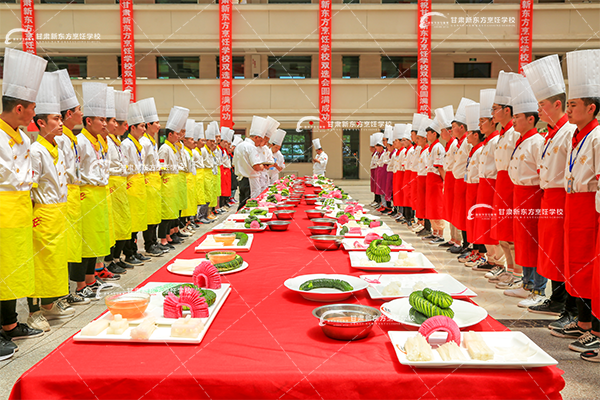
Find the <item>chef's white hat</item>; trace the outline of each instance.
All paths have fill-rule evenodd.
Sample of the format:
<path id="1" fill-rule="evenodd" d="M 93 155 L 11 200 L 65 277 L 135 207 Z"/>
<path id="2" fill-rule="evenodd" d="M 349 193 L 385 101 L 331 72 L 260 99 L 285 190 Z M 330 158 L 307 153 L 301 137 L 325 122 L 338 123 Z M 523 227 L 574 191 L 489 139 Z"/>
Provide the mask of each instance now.
<path id="1" fill-rule="evenodd" d="M 204 127 L 203 122 L 197 122 L 195 123 L 194 136 L 194 140 L 198 141 L 196 140 L 204 139 Z"/>
<path id="2" fill-rule="evenodd" d="M 566 53 L 569 84 L 569 89 L 568 98 L 571 99 L 583 98 L 600 97 L 600 50 L 584 50 Z"/>
<path id="3" fill-rule="evenodd" d="M 422 119 L 421 119 L 419 127 L 417 131 L 417 136 L 426 137 L 426 129 L 431 126 L 432 121 L 431 119 L 425 116 L 424 115 Z"/>
<path id="4" fill-rule="evenodd" d="M 280 125 L 280 123 L 276 120 L 269 116 L 267 118 L 267 124 L 265 132 L 265 136 L 269 139 L 276 130 L 277 130 Z"/>
<path id="5" fill-rule="evenodd" d="M 65 111 L 79 106 L 79 102 L 78 100 L 68 72 L 66 69 L 63 69 L 52 72 L 59 76 L 60 98 L 60 105 L 61 111 Z"/>
<path id="6" fill-rule="evenodd" d="M 320 139 L 313 139 L 312 141 L 313 147 L 314 147 L 316 151 L 317 150 L 322 148 L 320 143 Z"/>
<path id="7" fill-rule="evenodd" d="M 195 120 L 191 119 L 187 119 L 186 122 L 185 127 L 186 133 L 185 131 L 185 138 L 190 138 L 194 139 L 195 131 Z"/>
<path id="8" fill-rule="evenodd" d="M 384 136 L 382 132 L 378 132 L 374 134 L 373 133 L 374 139 L 375 146 L 376 145 L 383 146 L 383 138 Z"/>
<path id="9" fill-rule="evenodd" d="M 143 116 L 146 123 L 152 123 L 160 120 L 158 116 L 157 110 L 154 98 L 152 97 L 140 100 L 137 103 L 139 106 Z"/>
<path id="10" fill-rule="evenodd" d="M 47 61 L 42 58 L 32 54 L 10 48 L 5 48 L 3 72 L 2 95 L 30 102 L 35 102 L 37 94 L 47 63 Z"/>
<path id="11" fill-rule="evenodd" d="M 396 124 L 394 125 L 393 134 L 393 140 L 400 140 L 404 138 L 405 131 L 407 127 L 407 125 L 405 124 Z"/>
<path id="12" fill-rule="evenodd" d="M 128 109 L 127 122 L 130 126 L 137 125 L 145 122 L 139 106 L 137 103 L 130 103 Z"/>
<path id="13" fill-rule="evenodd" d="M 253 117 L 250 129 L 250 136 L 255 136 L 264 137 L 266 132 L 267 126 L 267 119 L 262 117 L 257 116 L 253 116 Z"/>
<path id="14" fill-rule="evenodd" d="M 219 126 L 217 122 L 215 121 L 211 121 L 205 131 L 205 136 L 206 140 L 215 140 L 217 135 L 219 132 Z"/>
<path id="15" fill-rule="evenodd" d="M 500 71 L 498 77 L 494 102 L 496 104 L 507 106 L 508 105 L 512 105 L 511 100 L 510 82 L 519 74 L 508 72 Z"/>
<path id="16" fill-rule="evenodd" d="M 414 125 L 410 124 L 406 124 L 406 128 L 403 137 L 405 139 L 411 140 L 412 138 L 411 139 L 412 126 Z"/>
<path id="17" fill-rule="evenodd" d="M 467 98 L 462 97 L 460 102 L 455 114 L 453 122 L 458 122 L 463 124 L 467 124 L 465 109 L 465 107 L 469 104 L 471 104 L 476 103 L 472 100 Z"/>
<path id="18" fill-rule="evenodd" d="M 240 134 L 234 134 L 234 139 L 232 145 L 233 146 L 237 146 L 241 143 L 243 142 L 242 135 Z"/>
<path id="19" fill-rule="evenodd" d="M 554 54 L 549 56 L 541 58 L 523 66 L 523 72 L 527 78 L 537 100 L 541 101 L 548 98 L 562 93 L 566 93 L 565 85 L 558 54 Z"/>
<path id="20" fill-rule="evenodd" d="M 414 113 L 413 116 L 412 122 L 412 126 L 413 130 L 417 131 L 420 125 L 421 121 L 425 116 L 424 114 L 416 113 Z"/>
<path id="21" fill-rule="evenodd" d="M 276 145 L 281 146 L 285 137 L 286 133 L 286 131 L 281 129 L 277 129 L 273 135 L 271 136 L 270 141 L 273 145 Z"/>
<path id="22" fill-rule="evenodd" d="M 480 103 L 470 103 L 465 108 L 467 131 L 479 131 L 479 123 Z"/>
<path id="23" fill-rule="evenodd" d="M 89 117 L 106 117 L 106 102 L 107 84 L 96 82 L 83 82 L 82 87 L 84 104 L 83 111 L 84 116 Z"/>
<path id="24" fill-rule="evenodd" d="M 387 143 L 391 143 L 393 139 L 393 129 L 394 129 L 392 125 L 385 125 L 384 130 L 384 138 L 389 142 Z"/>
<path id="25" fill-rule="evenodd" d="M 436 120 L 441 128 L 450 128 L 452 125 L 452 121 L 454 117 L 453 105 L 448 105 L 442 108 L 435 109 Z"/>
<path id="26" fill-rule="evenodd" d="M 174 106 L 170 111 L 166 126 L 165 128 L 174 132 L 179 132 L 183 129 L 187 119 L 189 115 L 189 109 L 182 107 Z"/>
<path id="27" fill-rule="evenodd" d="M 538 103 L 527 79 L 524 76 L 520 75 L 513 79 L 510 84 L 511 92 L 511 102 L 513 109 L 513 114 L 538 112 Z"/>
<path id="28" fill-rule="evenodd" d="M 35 101 L 35 113 L 38 115 L 60 114 L 60 101 L 59 97 L 60 93 L 59 86 L 59 79 L 58 75 L 52 73 L 46 72 L 43 76 Z"/>
<path id="29" fill-rule="evenodd" d="M 115 89 L 111 87 L 107 87 L 106 96 L 106 118 L 114 118 L 116 117 L 115 106 Z"/>
<path id="30" fill-rule="evenodd" d="M 229 128 L 225 126 L 221 126 L 220 131 L 221 140 L 227 140 L 227 136 L 228 134 Z"/>
<path id="31" fill-rule="evenodd" d="M 436 116 L 432 121 L 429 127 L 427 127 L 435 131 L 436 133 L 441 134 L 441 131 L 442 127 L 441 127 L 437 117 L 437 114 Z"/>
<path id="32" fill-rule="evenodd" d="M 495 96 L 496 90 L 494 89 L 481 89 L 480 92 L 480 109 L 479 118 L 492 118 L 492 107 L 494 103 Z"/>
<path id="33" fill-rule="evenodd" d="M 131 97 L 131 92 L 128 90 L 122 91 L 114 90 L 115 114 L 115 120 L 122 122 L 128 120 L 129 113 L 129 109 Z"/>

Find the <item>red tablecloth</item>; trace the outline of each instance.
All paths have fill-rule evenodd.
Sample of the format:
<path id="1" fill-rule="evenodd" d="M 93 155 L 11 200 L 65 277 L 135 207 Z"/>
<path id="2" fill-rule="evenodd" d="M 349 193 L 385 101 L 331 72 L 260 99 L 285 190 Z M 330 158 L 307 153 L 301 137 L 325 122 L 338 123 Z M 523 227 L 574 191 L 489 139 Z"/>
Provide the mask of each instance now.
<path id="1" fill-rule="evenodd" d="M 350 267 L 348 253 L 342 250 L 323 252 L 314 249 L 306 233 L 310 222 L 303 211 L 309 207 L 301 204 L 288 231 L 257 233 L 250 253 L 242 253 L 250 268 L 239 273 L 224 276 L 224 281 L 232 284 L 233 290 L 200 345 L 79 343 L 69 339 L 23 375 L 13 388 L 11 399 L 89 398 L 104 399 L 204 398 L 219 399 L 244 398 L 291 398 L 492 399 L 548 399 L 559 398 L 564 381 L 558 368 L 550 367 L 527 370 L 444 369 L 418 369 L 400 365 L 387 335 L 387 330 L 403 330 L 402 325 L 382 319 L 367 339 L 353 342 L 336 341 L 325 337 L 311 311 L 322 304 L 308 301 L 285 288 L 283 282 L 291 276 L 314 273 L 366 274 Z M 185 282 L 192 278 L 171 274 L 163 267 L 146 281 Z M 478 330 L 507 330 L 502 324 L 489 317 L 471 329 Z M 383 303 L 374 301 L 364 291 L 345 302 L 379 306 Z M 183 252 L 178 258 L 195 258 L 194 248 L 199 240 Z"/>

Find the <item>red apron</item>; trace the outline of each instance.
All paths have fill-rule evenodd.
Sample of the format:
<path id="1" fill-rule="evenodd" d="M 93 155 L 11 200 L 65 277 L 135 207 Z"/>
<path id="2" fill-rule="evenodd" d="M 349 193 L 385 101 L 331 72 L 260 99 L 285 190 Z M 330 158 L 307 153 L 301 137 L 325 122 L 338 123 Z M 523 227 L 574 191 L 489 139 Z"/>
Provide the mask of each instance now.
<path id="1" fill-rule="evenodd" d="M 598 234 L 598 214 L 595 208 L 595 192 L 566 194 L 565 209 L 565 245 L 564 258 L 565 262 L 566 290 L 574 297 L 592 299 L 592 287 L 594 267 L 594 263 L 597 255 L 596 250 L 596 241 Z"/>
<path id="2" fill-rule="evenodd" d="M 377 167 L 376 172 L 376 188 L 375 193 L 379 195 L 381 195 L 385 197 L 385 192 L 387 175 L 386 166 L 381 166 L 383 167 Z"/>
<path id="3" fill-rule="evenodd" d="M 551 280 L 561 282 L 565 282 L 564 251 L 564 219 L 565 199 L 566 193 L 563 188 L 553 188 L 551 189 L 545 189 L 541 203 L 541 213 L 538 224 L 538 238 L 539 246 L 537 272 L 544 277 Z"/>
<path id="4" fill-rule="evenodd" d="M 596 318 L 600 318 L 600 257 L 597 257 L 594 264 L 593 278 L 592 283 L 593 288 L 592 293 L 592 313 Z M 596 250 L 596 254 L 600 254 L 600 235 L 598 235 L 597 242 Z"/>
<path id="5" fill-rule="evenodd" d="M 392 199 L 393 193 L 393 172 L 389 171 L 386 170 L 386 174 L 385 176 L 386 182 L 384 191 L 386 200 L 389 201 L 393 200 Z M 389 208 L 389 203 L 388 206 Z"/>
<path id="6" fill-rule="evenodd" d="M 443 199 L 444 209 L 444 219 L 449 222 L 453 221 L 452 220 L 453 204 L 453 199 L 455 182 L 455 178 L 451 172 L 447 172 L 445 176 L 444 185 Z"/>
<path id="7" fill-rule="evenodd" d="M 417 175 L 417 196 L 416 213 L 416 217 L 420 219 L 426 218 L 426 183 L 427 177 Z"/>
<path id="8" fill-rule="evenodd" d="M 543 193 L 538 185 L 529 186 L 519 185 L 514 185 L 513 198 L 513 225 L 515 249 L 515 263 L 522 266 L 532 268 L 536 268 L 538 264 L 538 252 L 539 248 L 538 241 L 538 227 L 539 215 Z"/>
<path id="9" fill-rule="evenodd" d="M 490 179 L 480 178 L 478 187 L 476 204 L 478 204 L 478 208 L 475 209 L 475 217 L 473 231 L 473 243 L 477 244 L 498 245 L 498 241 L 492 238 L 491 231 L 492 228 L 493 202 L 495 191 L 496 179 Z"/>
<path id="10" fill-rule="evenodd" d="M 408 170 L 405 170 L 404 173 L 403 184 L 402 188 L 403 194 L 403 198 L 404 202 L 403 206 L 412 208 L 412 189 L 411 185 L 412 179 L 412 171 Z"/>
<path id="11" fill-rule="evenodd" d="M 456 199 L 453 204 L 452 224 L 458 229 L 462 231 L 466 231 L 466 182 L 462 179 L 455 179 L 454 192 L 454 199 Z"/>
<path id="12" fill-rule="evenodd" d="M 467 239 L 469 243 L 474 243 L 474 213 L 471 209 L 477 202 L 477 196 L 479 183 L 466 183 L 466 194 L 464 203 L 465 205 L 466 216 L 465 223 L 467 235 Z"/>
<path id="13" fill-rule="evenodd" d="M 513 242 L 513 219 L 512 215 L 513 203 L 513 188 L 514 186 L 509 176 L 507 171 L 498 171 L 495 189 L 495 193 L 493 205 L 494 207 L 494 212 L 492 218 L 492 230 L 491 234 L 492 238 L 501 241 Z"/>
<path id="14" fill-rule="evenodd" d="M 394 173 L 393 182 L 393 206 L 403 206 L 403 193 L 402 188 L 404 173 L 404 171 L 398 171 Z"/>
<path id="15" fill-rule="evenodd" d="M 440 175 L 433 173 L 428 173 L 426 177 L 426 191 L 428 198 L 426 202 L 426 210 L 425 214 L 427 219 L 434 220 L 444 220 L 443 187 L 444 183 Z"/>
<path id="16" fill-rule="evenodd" d="M 418 201 L 418 193 L 417 176 L 418 176 L 417 172 L 413 171 L 412 176 L 411 190 L 412 202 L 411 206 L 414 211 L 416 212 Z"/>
<path id="17" fill-rule="evenodd" d="M 220 167 L 221 171 L 221 192 L 220 196 L 228 197 L 231 196 L 231 170 L 228 168 L 226 168 L 221 165 Z"/>

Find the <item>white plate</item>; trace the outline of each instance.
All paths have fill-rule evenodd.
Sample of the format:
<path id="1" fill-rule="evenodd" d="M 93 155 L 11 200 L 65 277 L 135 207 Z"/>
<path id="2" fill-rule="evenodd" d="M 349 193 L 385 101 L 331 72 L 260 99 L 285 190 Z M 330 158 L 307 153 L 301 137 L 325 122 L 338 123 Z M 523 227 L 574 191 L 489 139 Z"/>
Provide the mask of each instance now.
<path id="1" fill-rule="evenodd" d="M 359 218 L 357 217 L 358 220 L 360 220 L 360 218 L 365 217 L 371 220 L 378 220 L 382 218 L 379 216 L 368 214 L 364 214 Z M 337 210 L 335 211 L 331 211 L 325 214 L 326 217 L 337 218 L 336 216 L 338 213 L 339 212 L 344 210 Z"/>
<path id="2" fill-rule="evenodd" d="M 249 214 L 233 214 L 229 216 L 228 215 L 227 220 L 242 221 L 249 217 Z M 270 220 L 274 217 L 272 213 L 268 213 L 265 215 L 257 215 L 256 217 L 261 221 L 265 221 Z"/>
<path id="3" fill-rule="evenodd" d="M 225 275 L 239 272 L 248 268 L 248 263 L 244 260 L 242 266 L 236 269 L 218 273 L 221 275 Z M 179 275 L 189 276 L 193 276 L 193 270 L 187 271 L 173 271 L 172 269 L 172 265 L 168 265 L 170 266 L 167 266 L 167 270 L 172 273 Z M 196 259 L 199 260 L 198 264 L 203 261 L 206 261 L 206 259 Z"/>
<path id="4" fill-rule="evenodd" d="M 362 275 L 359 277 L 369 283 L 368 292 L 371 298 L 377 300 L 391 300 L 396 298 L 407 297 L 414 291 L 413 286 L 421 281 L 424 286 L 432 289 L 444 291 L 453 297 L 474 297 L 478 295 L 449 274 L 440 274 L 426 273 L 424 274 L 383 275 Z M 395 281 L 401 283 L 401 294 L 396 296 L 388 296 L 381 294 L 387 285 Z"/>
<path id="5" fill-rule="evenodd" d="M 287 288 L 300 294 L 307 300 L 323 302 L 330 302 L 341 301 L 349 298 L 352 294 L 367 288 L 368 284 L 363 280 L 357 277 L 347 275 L 335 274 L 312 274 L 308 275 L 303 275 L 288 279 L 284 284 Z M 302 291 L 298 288 L 305 282 L 314 279 L 337 279 L 346 281 L 354 288 L 352 291 L 342 292 L 336 289 L 328 288 L 315 289 L 310 291 Z"/>
<path id="6" fill-rule="evenodd" d="M 365 243 L 363 238 L 346 238 L 341 241 L 345 250 L 350 251 L 365 251 L 368 246 Z M 415 250 L 412 245 L 403 240 L 402 246 L 389 246 L 392 252 L 397 251 L 406 251 L 410 252 Z M 365 246 L 364 248 L 357 247 L 353 246 L 356 241 Z"/>
<path id="7" fill-rule="evenodd" d="M 233 245 L 229 246 L 213 246 L 204 244 L 206 239 L 202 242 L 195 248 L 195 252 L 204 252 L 225 250 L 244 251 L 249 251 L 253 242 L 254 238 L 254 234 L 248 234 L 248 240 L 244 246 L 239 246 L 235 245 L 240 241 L 237 239 L 234 240 Z M 212 236 L 214 235 L 207 235 L 207 238 Z"/>
<path id="8" fill-rule="evenodd" d="M 367 259 L 366 251 L 354 251 L 349 253 L 351 266 L 358 269 L 365 270 L 374 270 L 390 272 L 393 271 L 412 271 L 428 269 L 435 269 L 435 266 L 420 252 L 390 252 L 391 261 L 384 263 L 375 263 L 374 265 L 366 264 Z M 408 260 L 410 260 L 412 265 L 394 265 L 400 256 Z"/>
<path id="9" fill-rule="evenodd" d="M 260 232 L 264 231 L 267 227 L 263 221 L 261 228 L 246 228 L 244 222 L 236 222 L 231 225 L 225 225 L 225 221 L 215 226 L 211 231 L 220 232 Z"/>
<path id="10" fill-rule="evenodd" d="M 376 233 L 381 236 L 383 234 L 393 235 L 395 233 L 391 229 L 386 223 L 382 223 L 380 227 L 374 228 L 370 228 L 361 226 L 361 233 L 346 233 L 345 238 L 364 238 L 367 234 L 372 233 Z M 336 230 L 336 234 L 339 235 L 341 228 L 338 223 L 338 226 Z"/>
<path id="11" fill-rule="evenodd" d="M 198 337 L 194 338 L 185 338 L 171 337 L 171 324 L 176 320 L 162 317 L 162 295 L 158 293 L 151 295 L 155 300 L 156 304 L 161 303 L 160 307 L 156 307 L 146 313 L 152 312 L 157 318 L 157 322 L 158 326 L 148 340 L 136 340 L 131 338 L 130 333 L 135 325 L 134 321 L 130 321 L 130 327 L 121 335 L 106 334 L 106 330 L 95 336 L 84 336 L 79 332 L 73 337 L 74 341 L 91 342 L 117 342 L 140 343 L 168 343 L 199 344 L 202 340 L 231 291 L 230 284 L 223 284 L 213 306 L 209 307 L 209 318 L 202 318 L 205 327 Z M 152 285 L 162 285 L 166 282 L 151 282 L 143 287 L 145 288 Z M 112 314 L 109 311 L 99 318 L 107 318 L 112 319 Z M 210 289 L 216 292 L 217 290 Z M 141 322 L 138 319 L 137 323 Z"/>
<path id="12" fill-rule="evenodd" d="M 404 365 L 426 368 L 479 368 L 504 369 L 518 369 L 540 367 L 557 365 L 557 361 L 549 355 L 522 332 L 513 332 L 509 331 L 497 332 L 478 332 L 486 343 L 494 352 L 494 359 L 487 361 L 474 360 L 470 358 L 466 349 L 462 346 L 459 346 L 468 361 L 452 360 L 445 362 L 434 348 L 433 355 L 434 359 L 431 361 L 409 361 L 402 349 L 407 339 L 416 335 L 416 332 L 400 331 L 389 331 L 388 333 L 399 361 Z M 511 359 L 511 355 L 503 356 L 507 352 L 504 350 L 512 346 L 530 349 L 531 353 L 536 352 L 523 360 Z M 440 340 L 435 338 L 436 332 L 430 338 L 430 343 L 434 345 Z M 461 331 L 461 338 L 463 334 Z"/>
<path id="13" fill-rule="evenodd" d="M 476 324 L 484 320 L 488 314 L 485 309 L 467 301 L 458 300 L 454 300 L 450 308 L 454 311 L 455 315 L 453 319 L 460 328 L 466 328 Z M 408 298 L 401 298 L 382 304 L 380 307 L 381 312 L 386 316 L 391 319 L 402 324 L 415 327 L 421 326 L 412 321 L 409 315 L 410 306 Z"/>

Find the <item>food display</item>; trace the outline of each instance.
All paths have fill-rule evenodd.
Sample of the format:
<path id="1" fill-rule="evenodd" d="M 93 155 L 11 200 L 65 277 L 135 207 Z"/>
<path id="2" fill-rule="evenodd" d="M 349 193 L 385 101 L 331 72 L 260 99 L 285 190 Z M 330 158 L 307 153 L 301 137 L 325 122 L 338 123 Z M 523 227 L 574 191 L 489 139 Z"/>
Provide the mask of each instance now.
<path id="1" fill-rule="evenodd" d="M 110 321 L 107 319 L 98 319 L 91 322 L 87 325 L 81 330 L 81 335 L 86 336 L 96 336 L 108 328 Z"/>
<path id="2" fill-rule="evenodd" d="M 481 335 L 476 332 L 471 331 L 463 333 L 464 344 L 471 358 L 475 360 L 486 361 L 490 360 L 494 358 L 494 353 L 489 347 L 483 339 Z"/>
<path id="3" fill-rule="evenodd" d="M 334 274 L 310 274 L 308 275 L 302 275 L 287 279 L 284 284 L 288 289 L 298 293 L 304 298 L 311 301 L 328 302 L 340 301 L 349 298 L 352 294 L 365 289 L 368 285 L 364 280 L 350 275 Z"/>
<path id="4" fill-rule="evenodd" d="M 461 350 L 457 343 L 453 341 L 449 341 L 440 346 L 436 349 L 439 354 L 444 361 L 458 360 L 459 361 L 465 361 L 468 359 Z"/>
<path id="5" fill-rule="evenodd" d="M 406 271 L 410 270 L 414 271 L 428 269 L 435 269 L 435 266 L 422 253 L 411 251 L 396 251 L 392 252 L 391 246 L 387 246 L 390 250 L 389 257 L 391 258 L 387 262 L 375 257 L 372 253 L 372 258 L 376 258 L 376 260 L 370 259 L 365 251 L 349 251 L 351 267 L 366 270 L 395 271 Z M 373 241 L 368 246 L 383 246 L 378 242 Z"/>
<path id="6" fill-rule="evenodd" d="M 258 229 L 262 227 L 263 227 L 263 225 L 258 217 L 254 216 L 255 215 L 251 215 L 245 219 L 244 222 L 244 227 L 248 229 Z"/>
<path id="7" fill-rule="evenodd" d="M 123 293 L 119 293 L 107 296 L 105 302 L 111 314 L 116 315 L 118 314 L 127 319 L 134 319 L 142 317 L 150 301 L 150 297 L 148 294 L 136 292 L 127 292 Z"/>
<path id="8" fill-rule="evenodd" d="M 433 354 L 431 346 L 423 336 L 419 332 L 416 335 L 407 339 L 405 343 L 404 347 L 406 351 L 406 356 L 408 360 L 413 361 L 429 361 L 433 360 Z"/>
<path id="9" fill-rule="evenodd" d="M 390 253 L 391 251 L 388 245 L 383 244 L 381 239 L 373 240 L 369 245 L 366 251 L 366 254 L 369 260 L 374 261 L 377 263 L 382 263 L 389 262 L 391 259 Z"/>
<path id="10" fill-rule="evenodd" d="M 442 315 L 450 318 L 454 318 L 454 311 L 449 307 L 452 305 L 453 301 L 452 297 L 443 292 L 426 288 L 421 291 L 414 291 L 409 297 L 409 303 L 415 311 L 411 311 L 411 317 L 415 317 L 415 322 L 422 320 L 421 314 L 426 318 L 430 318 L 435 316 Z"/>
<path id="11" fill-rule="evenodd" d="M 130 335 L 132 339 L 139 340 L 148 340 L 153 333 L 157 327 L 156 322 L 156 318 L 152 316 L 146 318 L 136 327 L 131 330 Z"/>
<path id="12" fill-rule="evenodd" d="M 225 251 L 213 251 L 206 254 L 206 259 L 210 260 L 214 266 L 220 273 L 232 271 L 241 268 L 244 262 L 241 256 L 232 251 L 227 252 Z"/>
<path id="13" fill-rule="evenodd" d="M 129 324 L 127 320 L 128 319 L 121 318 L 123 317 L 119 314 L 115 315 L 113 319 L 110 323 L 107 332 L 109 334 L 119 335 L 123 333 L 129 328 Z"/>
<path id="14" fill-rule="evenodd" d="M 217 243 L 223 243 L 223 246 L 232 246 L 234 241 L 236 237 L 235 233 L 222 233 L 224 234 L 220 234 L 212 235 L 213 240 Z"/>
<path id="15" fill-rule="evenodd" d="M 352 291 L 354 287 L 347 282 L 343 280 L 337 279 L 315 279 L 304 282 L 299 289 L 303 291 L 309 291 L 314 289 L 325 288 L 331 288 L 336 289 L 343 292 L 346 291 Z"/>
<path id="16" fill-rule="evenodd" d="M 206 302 L 209 307 L 213 305 L 216 299 L 216 294 L 211 290 L 207 289 L 203 289 L 194 285 L 190 283 L 183 284 L 172 285 L 163 291 L 162 292 L 162 296 L 166 298 L 170 292 L 179 298 L 181 290 L 186 289 L 192 289 L 197 292 L 198 292 L 199 296 L 204 298 Z"/>
<path id="17" fill-rule="evenodd" d="M 461 334 L 458 325 L 452 319 L 442 315 L 438 315 L 430 318 L 423 322 L 421 326 L 418 331 L 422 335 L 428 340 L 432 334 L 439 332 L 443 332 L 447 333 L 447 341 L 452 341 L 459 345 L 460 345 L 461 341 Z"/>
<path id="18" fill-rule="evenodd" d="M 204 326 L 202 319 L 198 318 L 193 318 L 190 314 L 184 318 L 180 318 L 172 324 L 171 329 L 171 337 L 190 338 L 197 338 L 203 330 Z"/>
<path id="19" fill-rule="evenodd" d="M 221 277 L 217 268 L 209 261 L 203 261 L 195 268 L 192 276 L 193 284 L 198 287 L 212 289 L 219 289 L 221 286 Z"/>
<path id="20" fill-rule="evenodd" d="M 258 207 L 258 201 L 255 199 L 249 199 L 251 200 L 247 200 L 246 205 L 247 208 Z"/>
<path id="21" fill-rule="evenodd" d="M 170 291 L 165 297 L 163 305 L 164 318 L 181 318 L 183 315 L 183 308 L 189 309 L 193 318 L 208 318 L 209 314 L 208 308 L 209 306 L 204 296 L 205 296 L 203 289 L 187 286 L 178 287 L 177 295 Z M 213 291 L 211 292 L 215 299 L 217 298 Z"/>

